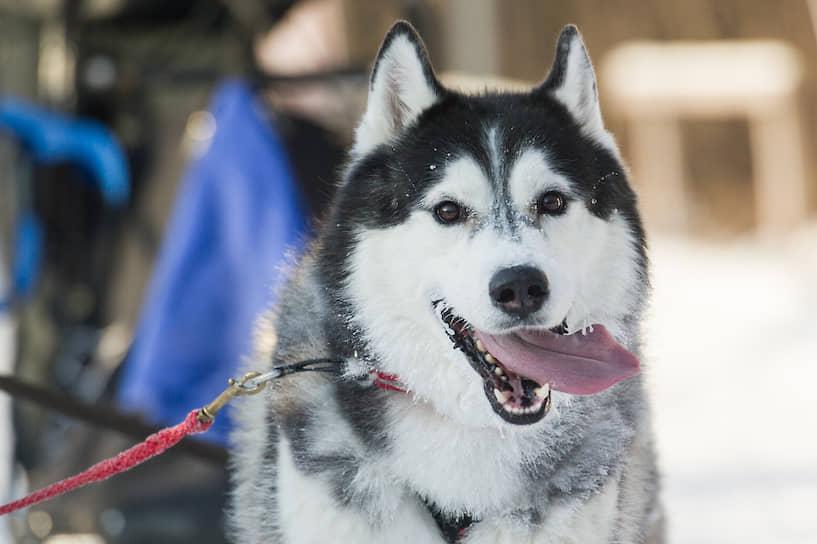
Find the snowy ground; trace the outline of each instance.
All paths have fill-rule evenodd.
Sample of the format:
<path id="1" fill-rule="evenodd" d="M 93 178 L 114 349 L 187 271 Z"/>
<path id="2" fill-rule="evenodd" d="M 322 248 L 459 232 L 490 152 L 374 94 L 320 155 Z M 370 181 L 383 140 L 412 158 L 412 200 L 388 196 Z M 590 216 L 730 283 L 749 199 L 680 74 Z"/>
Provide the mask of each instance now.
<path id="1" fill-rule="evenodd" d="M 646 358 L 656 414 L 654 422 L 663 474 L 671 544 L 743 543 L 810 544 L 817 542 L 817 385 L 817 224 L 784 239 L 748 240 L 725 245 L 657 238 L 652 241 L 654 296 L 648 324 Z"/>

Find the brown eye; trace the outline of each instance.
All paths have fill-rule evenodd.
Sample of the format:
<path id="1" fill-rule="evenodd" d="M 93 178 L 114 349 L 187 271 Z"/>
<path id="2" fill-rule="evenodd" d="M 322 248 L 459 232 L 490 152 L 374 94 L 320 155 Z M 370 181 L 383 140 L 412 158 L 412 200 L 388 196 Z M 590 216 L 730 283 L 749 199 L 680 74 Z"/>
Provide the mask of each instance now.
<path id="1" fill-rule="evenodd" d="M 564 196 L 558 192 L 554 191 L 549 191 L 541 197 L 537 203 L 537 209 L 540 214 L 548 214 L 553 215 L 563 213 L 566 207 L 566 200 Z"/>
<path id="2" fill-rule="evenodd" d="M 439 222 L 445 224 L 454 223 L 464 218 L 464 213 L 462 208 L 456 203 L 452 201 L 444 201 L 436 206 L 434 209 L 435 216 Z"/>

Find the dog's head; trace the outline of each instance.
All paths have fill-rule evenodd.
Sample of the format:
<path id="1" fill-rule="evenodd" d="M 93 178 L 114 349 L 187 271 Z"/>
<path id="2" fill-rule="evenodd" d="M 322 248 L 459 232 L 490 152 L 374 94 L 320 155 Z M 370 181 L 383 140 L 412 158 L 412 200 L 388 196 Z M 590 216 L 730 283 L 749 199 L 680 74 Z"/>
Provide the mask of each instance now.
<path id="1" fill-rule="evenodd" d="M 325 251 L 342 293 L 360 342 L 385 371 L 396 374 L 415 393 L 442 413 L 470 424 L 531 424 L 543 419 L 553 402 L 600 392 L 638 372 L 634 341 L 646 283 L 644 239 L 634 197 L 614 142 L 602 123 L 593 69 L 577 29 L 568 25 L 559 36 L 553 68 L 544 83 L 526 93 L 466 95 L 444 88 L 435 76 L 422 42 L 410 25 L 398 22 L 387 35 L 374 65 L 366 111 L 356 134 L 351 163 L 328 225 Z"/>

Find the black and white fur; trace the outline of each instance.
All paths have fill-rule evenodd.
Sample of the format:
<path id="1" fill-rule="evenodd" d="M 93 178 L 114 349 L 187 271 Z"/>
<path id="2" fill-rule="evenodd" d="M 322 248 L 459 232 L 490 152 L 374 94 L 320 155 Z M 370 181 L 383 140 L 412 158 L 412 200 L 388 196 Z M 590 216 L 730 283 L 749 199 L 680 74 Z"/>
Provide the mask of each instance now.
<path id="1" fill-rule="evenodd" d="M 482 380 L 448 338 L 432 302 L 440 299 L 482 330 L 499 330 L 514 325 L 489 299 L 487 285 L 496 269 L 521 264 L 539 267 L 549 277 L 550 297 L 535 317 L 537 326 L 552 328 L 564 323 L 571 332 L 601 322 L 625 348 L 638 355 L 641 312 L 648 287 L 644 235 L 624 166 L 600 115 L 593 69 L 577 29 L 568 25 L 560 35 L 553 67 L 545 82 L 528 93 L 465 95 L 443 88 L 435 76 L 421 40 L 408 23 L 397 23 L 386 36 L 373 70 L 367 109 L 357 132 L 351 160 L 318 240 L 296 266 L 273 317 L 262 325 L 254 370 L 316 357 L 341 357 L 347 362 L 339 374 L 302 373 L 278 380 L 267 394 L 241 399 L 234 414 L 241 427 L 236 433 L 231 520 L 236 543 L 416 542 L 448 542 L 440 527 L 467 525 L 461 543 L 603 543 L 662 542 L 661 518 L 648 412 L 641 377 L 636 375 L 592 396 L 552 392 L 551 412 L 534 425 L 516 425 L 499 418 L 486 399 Z M 548 190 L 558 190 L 569 202 L 563 214 L 539 217 L 530 208 Z M 435 205 L 444 200 L 457 201 L 469 210 L 467 222 L 443 225 L 434 216 Z M 374 388 L 367 372 L 370 366 L 398 376 L 410 394 Z"/>

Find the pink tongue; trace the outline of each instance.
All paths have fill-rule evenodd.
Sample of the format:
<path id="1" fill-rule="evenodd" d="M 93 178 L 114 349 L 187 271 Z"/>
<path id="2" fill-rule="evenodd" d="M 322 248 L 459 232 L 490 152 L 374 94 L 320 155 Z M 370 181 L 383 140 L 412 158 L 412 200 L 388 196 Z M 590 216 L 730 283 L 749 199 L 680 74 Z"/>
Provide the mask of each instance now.
<path id="1" fill-rule="evenodd" d="M 506 369 L 542 384 L 549 383 L 553 389 L 571 394 L 584 395 L 597 393 L 640 371 L 639 361 L 633 354 L 617 343 L 607 330 L 602 325 L 593 325 L 593 331 L 584 335 L 580 332 L 565 336 L 547 332 L 520 331 L 516 333 L 495 336 L 479 331 L 475 333 L 490 353 L 496 357 Z"/>

